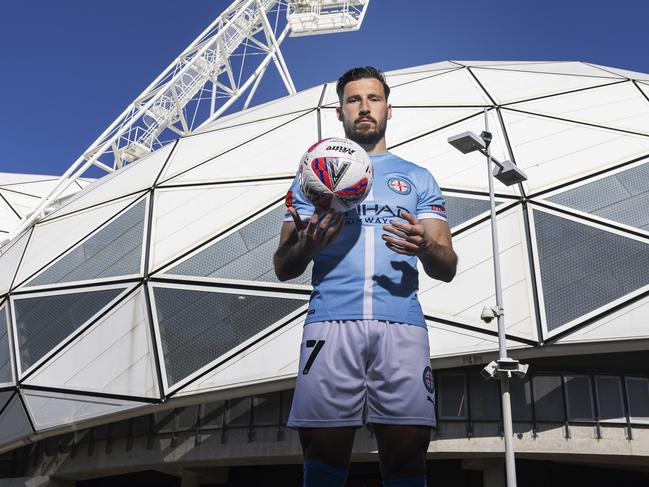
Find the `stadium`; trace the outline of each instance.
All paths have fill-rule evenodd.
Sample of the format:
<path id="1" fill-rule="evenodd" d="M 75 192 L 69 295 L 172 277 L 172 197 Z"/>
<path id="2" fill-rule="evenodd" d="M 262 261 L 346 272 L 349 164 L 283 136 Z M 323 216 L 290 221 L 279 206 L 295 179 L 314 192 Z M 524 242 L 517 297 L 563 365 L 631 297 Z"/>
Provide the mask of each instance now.
<path id="1" fill-rule="evenodd" d="M 302 456 L 296 432 L 285 427 L 296 374 L 301 330 L 311 289 L 309 275 L 280 284 L 271 265 L 285 209 L 284 197 L 303 152 L 316 139 L 345 136 L 335 114 L 335 80 L 272 101 L 222 116 L 94 181 L 79 179 L 52 206 L 2 247 L 0 258 L 0 387 L 0 475 L 3 485 L 184 485 L 300 485 Z M 387 131 L 389 151 L 432 171 L 444 192 L 455 249 L 460 258 L 457 276 L 450 284 L 434 281 L 420 271 L 419 296 L 427 321 L 436 388 L 438 424 L 428 450 L 429 473 L 460 486 L 503 486 L 503 430 L 498 381 L 484 380 L 479 371 L 499 354 L 496 323 L 481 322 L 480 311 L 495 301 L 487 171 L 483 155 L 458 153 L 446 140 L 459 133 L 483 131 L 485 108 L 493 136 L 492 155 L 512 161 L 527 174 L 527 182 L 495 186 L 508 351 L 530 367 L 524 379 L 511 381 L 516 458 L 520 485 L 531 486 L 580 481 L 596 485 L 649 481 L 649 119 L 649 75 L 581 62 L 446 61 L 386 72 L 394 114 Z M 3 175 L 0 191 L 8 208 L 5 229 L 13 226 L 53 183 L 24 175 Z M 348 486 L 379 486 L 376 445 L 371 428 L 357 434 Z"/>

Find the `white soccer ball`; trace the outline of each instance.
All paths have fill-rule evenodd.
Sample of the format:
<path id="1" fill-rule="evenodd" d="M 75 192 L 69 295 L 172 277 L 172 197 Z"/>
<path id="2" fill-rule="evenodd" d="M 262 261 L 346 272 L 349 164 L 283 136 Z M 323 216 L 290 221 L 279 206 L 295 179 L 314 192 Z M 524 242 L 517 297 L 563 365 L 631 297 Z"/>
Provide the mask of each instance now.
<path id="1" fill-rule="evenodd" d="M 373 179 L 373 167 L 370 157 L 362 147 L 349 139 L 339 138 L 328 138 L 319 141 L 310 147 L 302 158 L 298 172 L 301 190 L 308 199 L 317 207 L 331 207 L 338 212 L 342 212 L 352 209 L 363 201 L 370 190 Z"/>

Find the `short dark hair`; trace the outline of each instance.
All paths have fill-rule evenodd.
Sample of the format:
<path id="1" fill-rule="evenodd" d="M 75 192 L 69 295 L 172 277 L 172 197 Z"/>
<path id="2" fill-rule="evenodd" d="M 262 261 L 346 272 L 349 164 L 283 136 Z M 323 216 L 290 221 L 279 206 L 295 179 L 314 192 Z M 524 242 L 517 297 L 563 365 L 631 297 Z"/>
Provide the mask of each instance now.
<path id="1" fill-rule="evenodd" d="M 342 101 L 344 89 L 347 83 L 362 79 L 373 78 L 378 80 L 382 84 L 386 100 L 388 99 L 390 92 L 390 88 L 386 82 L 384 74 L 373 66 L 366 66 L 364 67 L 355 67 L 348 70 L 338 79 L 336 87 L 337 95 L 342 105 Z"/>

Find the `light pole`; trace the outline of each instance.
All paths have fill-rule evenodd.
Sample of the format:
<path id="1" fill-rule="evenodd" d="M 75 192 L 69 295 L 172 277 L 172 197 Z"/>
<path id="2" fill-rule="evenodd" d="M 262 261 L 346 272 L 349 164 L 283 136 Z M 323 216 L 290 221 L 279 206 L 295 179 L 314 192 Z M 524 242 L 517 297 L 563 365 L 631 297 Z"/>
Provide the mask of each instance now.
<path id="1" fill-rule="evenodd" d="M 478 136 L 472 132 L 466 132 L 449 138 L 448 142 L 464 154 L 476 151 L 480 152 L 486 156 L 487 161 L 491 218 L 491 225 L 494 269 L 496 303 L 495 307 L 486 307 L 482 310 L 481 319 L 489 324 L 496 317 L 498 328 L 499 354 L 499 361 L 493 361 L 480 372 L 486 379 L 499 378 L 501 383 L 506 472 L 507 482 L 507 487 L 516 487 L 516 474 L 513 441 L 513 431 L 509 383 L 510 377 L 515 376 L 521 378 L 525 376 L 528 366 L 508 357 L 507 354 L 499 254 L 495 202 L 494 187 L 492 175 L 504 184 L 510 186 L 521 182 L 527 179 L 526 175 L 514 164 L 508 160 L 501 162 L 491 157 L 490 146 L 492 135 L 489 131 L 488 116 L 488 109 L 484 108 L 485 130 Z M 492 174 L 492 159 L 497 166 Z"/>

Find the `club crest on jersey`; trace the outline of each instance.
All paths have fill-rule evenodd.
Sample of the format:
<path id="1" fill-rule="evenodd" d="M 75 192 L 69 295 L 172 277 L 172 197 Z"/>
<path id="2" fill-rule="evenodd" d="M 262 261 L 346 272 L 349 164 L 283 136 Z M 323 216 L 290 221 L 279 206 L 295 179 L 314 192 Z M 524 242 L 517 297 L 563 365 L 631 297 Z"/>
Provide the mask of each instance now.
<path id="1" fill-rule="evenodd" d="M 404 179 L 395 177 L 388 180 L 388 187 L 394 192 L 399 194 L 406 195 L 411 192 L 411 183 Z"/>
<path id="2" fill-rule="evenodd" d="M 430 366 L 428 366 L 424 368 L 422 379 L 423 377 L 423 382 L 426 388 L 430 393 L 434 393 L 434 379 L 432 370 Z"/>

